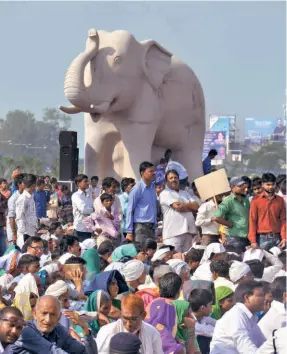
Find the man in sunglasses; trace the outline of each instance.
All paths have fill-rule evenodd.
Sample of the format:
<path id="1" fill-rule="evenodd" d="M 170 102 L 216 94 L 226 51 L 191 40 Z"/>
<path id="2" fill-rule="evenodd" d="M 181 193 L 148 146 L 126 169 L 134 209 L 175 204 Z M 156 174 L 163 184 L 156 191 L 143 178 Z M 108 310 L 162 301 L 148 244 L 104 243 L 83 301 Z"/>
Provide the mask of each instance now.
<path id="1" fill-rule="evenodd" d="M 21 312 L 18 308 L 14 307 L 4 307 L 0 312 L 0 353 L 7 354 L 12 354 L 13 352 L 10 346 L 12 344 L 18 339 L 25 324 L 23 316 Z"/>

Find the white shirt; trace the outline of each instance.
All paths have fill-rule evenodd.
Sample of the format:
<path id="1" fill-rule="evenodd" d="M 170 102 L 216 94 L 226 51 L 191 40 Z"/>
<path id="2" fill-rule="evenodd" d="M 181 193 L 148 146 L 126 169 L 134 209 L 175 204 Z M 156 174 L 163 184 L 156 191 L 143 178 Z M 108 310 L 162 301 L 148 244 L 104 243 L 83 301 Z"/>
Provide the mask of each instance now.
<path id="1" fill-rule="evenodd" d="M 194 202 L 193 198 L 185 191 L 181 190 L 177 191 L 166 188 L 161 192 L 160 197 L 160 203 L 163 215 L 163 240 L 173 237 L 187 233 L 196 234 L 197 232 L 194 217 L 192 212 L 188 212 L 182 213 L 177 211 L 170 206 L 176 202 L 185 203 Z"/>
<path id="2" fill-rule="evenodd" d="M 210 200 L 210 201 L 203 203 L 198 210 L 195 224 L 197 227 L 201 227 L 203 236 L 204 235 L 219 235 L 219 224 L 211 221 L 211 218 L 214 217 L 214 214 L 216 210 L 216 206 L 213 200 Z"/>
<path id="3" fill-rule="evenodd" d="M 217 288 L 221 286 L 224 286 L 229 288 L 234 291 L 235 289 L 235 285 L 229 280 L 223 277 L 218 277 L 214 282 L 214 287 Z"/>
<path id="4" fill-rule="evenodd" d="M 165 171 L 166 172 L 170 170 L 176 170 L 179 176 L 179 180 L 182 180 L 189 176 L 188 175 L 187 171 L 184 167 L 183 165 L 178 162 L 170 160 L 168 163 L 166 168 Z"/>
<path id="5" fill-rule="evenodd" d="M 4 352 L 4 349 L 0 341 L 0 354 Z"/>
<path id="6" fill-rule="evenodd" d="M 210 347 L 210 354 L 253 354 L 257 353 L 257 349 L 265 342 L 265 338 L 257 324 L 257 317 L 251 313 L 245 305 L 241 303 L 237 303 L 232 309 L 225 313 L 221 319 L 217 321 Z"/>
<path id="7" fill-rule="evenodd" d="M 287 276 L 287 272 L 282 269 L 278 272 L 277 272 L 274 278 L 274 279 L 278 277 L 285 276 Z"/>
<path id="8" fill-rule="evenodd" d="M 286 342 L 287 334 L 287 327 L 284 327 L 277 330 L 274 335 L 274 339 L 276 350 L 276 354 L 286 354 L 287 350 L 287 340 Z M 272 336 L 268 338 L 268 339 L 258 350 L 255 354 L 275 354 L 273 340 L 273 336 Z"/>
<path id="9" fill-rule="evenodd" d="M 278 329 L 286 326 L 286 317 L 287 313 L 284 304 L 275 300 L 273 300 L 270 308 L 268 311 L 259 322 L 258 324 L 260 328 L 266 339 L 270 337 L 275 329 Z"/>
<path id="10" fill-rule="evenodd" d="M 16 216 L 16 202 L 20 195 L 21 195 L 19 191 L 18 190 L 9 198 L 8 202 L 8 206 L 7 223 L 7 228 L 6 226 L 7 232 L 7 239 L 8 241 L 12 241 L 12 230 L 10 224 L 9 218 L 15 218 Z"/>
<path id="11" fill-rule="evenodd" d="M 268 252 L 264 250 L 264 254 L 265 258 L 273 265 L 264 268 L 264 270 L 263 275 L 261 280 L 265 281 L 269 283 L 272 283 L 277 273 L 282 269 L 283 265 L 279 258 Z"/>
<path id="12" fill-rule="evenodd" d="M 35 202 L 33 196 L 25 190 L 18 198 L 16 202 L 16 217 L 17 231 L 22 235 L 26 234 L 30 236 L 35 236 L 38 226 L 38 220 L 36 214 Z"/>
<path id="13" fill-rule="evenodd" d="M 162 347 L 162 341 L 159 332 L 152 326 L 142 321 L 142 326 L 139 333 L 139 338 L 142 343 L 141 350 L 141 354 L 163 354 Z M 98 350 L 98 354 L 109 354 L 110 352 L 109 347 L 111 338 L 117 333 L 122 332 L 126 332 L 121 319 L 120 319 L 115 322 L 106 325 L 101 328 L 98 333 L 96 339 Z"/>
<path id="14" fill-rule="evenodd" d="M 101 191 L 100 187 L 97 186 L 95 187 L 90 186 L 88 190 L 88 191 L 94 201 L 100 194 L 100 190 Z"/>
<path id="15" fill-rule="evenodd" d="M 196 322 L 195 325 L 195 334 L 198 335 L 209 337 L 212 337 L 213 335 L 216 324 L 217 321 L 214 319 L 210 317 L 204 316 L 201 320 Z"/>
<path id="16" fill-rule="evenodd" d="M 83 232 L 91 232 L 91 230 L 87 229 L 83 223 L 83 220 L 93 212 L 93 201 L 91 196 L 88 191 L 85 192 L 81 190 L 79 190 L 73 194 L 72 197 L 73 214 L 74 218 L 74 228 L 76 231 Z"/>

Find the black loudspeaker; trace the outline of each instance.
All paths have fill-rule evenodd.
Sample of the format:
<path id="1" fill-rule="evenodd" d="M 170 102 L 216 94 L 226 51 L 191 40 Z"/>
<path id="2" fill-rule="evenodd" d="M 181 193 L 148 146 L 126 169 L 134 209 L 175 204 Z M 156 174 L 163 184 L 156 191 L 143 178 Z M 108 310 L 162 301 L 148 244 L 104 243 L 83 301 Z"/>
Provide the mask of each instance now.
<path id="1" fill-rule="evenodd" d="M 77 132 L 73 131 L 61 131 L 59 134 L 59 145 L 62 147 L 70 147 L 74 149 L 78 148 L 77 147 Z"/>
<path id="2" fill-rule="evenodd" d="M 59 176 L 61 181 L 73 181 L 78 174 L 78 167 L 79 149 L 77 148 L 65 147 L 61 146 L 60 149 L 60 167 Z"/>

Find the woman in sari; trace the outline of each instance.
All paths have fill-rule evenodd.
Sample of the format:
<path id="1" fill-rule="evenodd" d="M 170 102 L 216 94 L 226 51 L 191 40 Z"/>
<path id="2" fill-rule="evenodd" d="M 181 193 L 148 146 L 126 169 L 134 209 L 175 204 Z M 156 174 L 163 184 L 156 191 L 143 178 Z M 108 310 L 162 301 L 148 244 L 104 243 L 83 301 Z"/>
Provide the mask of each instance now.
<path id="1" fill-rule="evenodd" d="M 211 317 L 217 320 L 218 320 L 222 317 L 224 313 L 231 309 L 234 306 L 235 302 L 234 292 L 233 290 L 229 288 L 224 286 L 220 286 L 215 289 L 215 293 L 216 299 L 215 305 L 212 306 L 212 312 Z"/>
<path id="2" fill-rule="evenodd" d="M 13 305 L 19 309 L 22 313 L 24 317 L 25 320 L 33 320 L 33 310 L 36 305 L 36 304 L 38 297 L 36 294 L 27 292 L 17 294 L 14 300 Z"/>
<path id="3" fill-rule="evenodd" d="M 86 283 L 84 290 L 85 295 L 89 295 L 96 290 L 103 290 L 111 296 L 112 300 L 112 307 L 109 316 L 114 319 L 118 319 L 121 314 L 121 301 L 116 298 L 118 295 L 128 291 L 129 289 L 124 279 L 120 273 L 117 270 L 107 271 L 97 274 L 94 279 Z"/>
<path id="4" fill-rule="evenodd" d="M 99 272 L 100 274 L 100 258 L 98 253 L 96 249 L 92 248 L 87 250 L 83 253 L 82 259 L 83 258 L 86 262 L 86 267 L 87 273 L 86 278 L 88 281 L 93 279 Z"/>
<path id="5" fill-rule="evenodd" d="M 158 298 L 151 303 L 147 308 L 147 315 L 145 321 L 146 322 L 154 327 L 159 331 L 162 341 L 162 345 L 163 353 L 166 354 L 174 353 L 175 354 L 181 354 L 185 353 L 184 347 L 180 344 L 178 344 L 175 338 L 177 331 L 177 319 L 175 307 L 172 303 L 167 300 L 163 298 Z"/>
<path id="6" fill-rule="evenodd" d="M 92 312 L 97 312 L 102 314 L 108 317 L 109 314 L 111 309 L 112 304 L 112 300 L 109 294 L 102 290 L 97 290 L 90 294 L 88 299 L 86 303 L 83 308 L 83 311 Z M 90 322 L 88 322 L 88 325 L 91 330 L 93 336 L 96 337 L 97 333 L 101 329 L 99 328 L 107 323 L 103 323 L 98 319 L 97 319 Z M 84 335 L 82 327 L 76 325 L 75 329 L 79 336 L 83 339 Z M 110 322 L 113 320 L 109 318 Z"/>

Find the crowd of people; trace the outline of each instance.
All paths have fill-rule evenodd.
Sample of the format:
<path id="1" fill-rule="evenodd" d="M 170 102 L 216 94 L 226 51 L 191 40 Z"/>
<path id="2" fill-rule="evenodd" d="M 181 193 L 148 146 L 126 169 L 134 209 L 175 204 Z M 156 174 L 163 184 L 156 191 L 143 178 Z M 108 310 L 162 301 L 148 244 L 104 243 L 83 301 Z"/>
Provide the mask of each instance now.
<path id="1" fill-rule="evenodd" d="M 286 175 L 275 176 L 270 172 L 257 177 L 238 176 L 230 179 L 230 192 L 217 195 L 208 200 L 202 200 L 193 181 L 189 181 L 186 169 L 179 162 L 171 160 L 172 152 L 168 149 L 157 167 L 150 162 L 142 162 L 139 166 L 140 179 L 137 183 L 133 178 L 123 178 L 120 182 L 111 176 L 99 181 L 99 177 L 80 174 L 75 178 L 75 193 L 65 185 L 59 185 L 56 178 L 23 173 L 19 166 L 13 173 L 10 184 L 4 179 L 0 179 L 0 353 L 33 354 L 37 353 L 54 354 L 248 354 L 281 354 L 286 352 Z M 212 172 L 211 160 L 217 155 L 213 149 L 203 163 L 204 175 Z"/>

